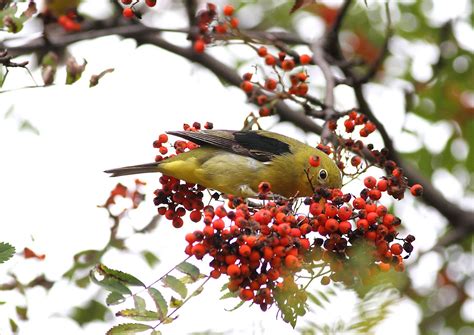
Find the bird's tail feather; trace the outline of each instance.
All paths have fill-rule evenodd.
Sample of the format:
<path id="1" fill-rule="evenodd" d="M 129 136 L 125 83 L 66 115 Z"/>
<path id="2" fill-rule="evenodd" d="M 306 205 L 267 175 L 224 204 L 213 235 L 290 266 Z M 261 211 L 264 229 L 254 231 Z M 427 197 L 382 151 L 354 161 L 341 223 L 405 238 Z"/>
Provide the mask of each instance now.
<path id="1" fill-rule="evenodd" d="M 158 170 L 159 163 L 155 162 L 154 163 L 150 163 L 137 165 L 118 168 L 103 171 L 106 173 L 109 173 L 111 177 L 113 177 L 129 175 L 145 173 L 151 173 L 160 171 Z"/>

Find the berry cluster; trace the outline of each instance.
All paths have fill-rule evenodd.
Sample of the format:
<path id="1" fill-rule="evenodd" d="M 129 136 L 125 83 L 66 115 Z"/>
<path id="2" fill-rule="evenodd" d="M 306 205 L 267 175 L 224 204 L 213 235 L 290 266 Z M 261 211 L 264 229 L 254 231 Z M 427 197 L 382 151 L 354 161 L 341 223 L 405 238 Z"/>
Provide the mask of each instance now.
<path id="1" fill-rule="evenodd" d="M 130 0 L 120 0 L 120 1 L 123 5 L 128 6 L 123 8 L 122 14 L 125 18 L 129 19 L 136 18 L 140 19 L 141 18 L 141 14 L 135 8 L 136 5 L 140 3 L 141 0 L 134 0 L 136 1 Z M 145 0 L 145 4 L 149 7 L 153 7 L 157 4 L 157 0 Z"/>
<path id="2" fill-rule="evenodd" d="M 219 18 L 216 5 L 212 3 L 207 3 L 206 9 L 202 10 L 197 14 L 196 23 L 197 31 L 190 37 L 193 41 L 193 48 L 198 53 L 203 53 L 205 49 L 206 45 L 210 44 L 213 40 L 213 36 L 216 34 L 225 34 L 236 30 L 239 25 L 239 20 L 233 16 L 234 12 L 234 7 L 230 5 L 223 6 L 223 18 Z"/>
<path id="3" fill-rule="evenodd" d="M 210 256 L 211 278 L 218 278 L 223 275 L 228 277 L 228 289 L 244 301 L 252 301 L 264 310 L 276 303 L 282 312 L 284 319 L 292 320 L 303 312 L 307 295 L 304 289 L 296 284 L 298 273 L 304 269 L 314 278 L 319 277 L 322 284 L 326 285 L 333 281 L 351 285 L 363 284 L 378 272 L 385 272 L 392 268 L 396 271 L 404 271 L 403 259 L 408 257 L 413 249 L 412 242 L 416 239 L 410 235 L 400 239 L 397 229 L 401 223 L 400 219 L 388 212 L 387 208 L 379 202 L 384 192 L 396 197 L 399 183 L 406 182 L 400 169 L 394 166 L 389 177 L 383 177 L 378 180 L 371 176 L 365 178 L 360 195 L 345 194 L 339 189 L 316 188 L 313 196 L 301 202 L 280 199 L 271 201 L 262 200 L 257 203 L 249 203 L 229 195 L 225 205 L 204 205 L 204 188 L 167 176 L 160 176 L 161 188 L 155 191 L 155 203 L 158 207 L 158 212 L 172 222 L 175 228 L 183 227 L 183 218 L 187 213 L 192 222 L 203 222 L 203 227 L 184 236 L 188 244 L 184 252 L 199 259 Z M 195 143 L 179 140 L 173 144 L 177 154 L 194 149 Z M 260 199 L 266 199 L 271 190 L 271 184 L 264 182 L 259 185 Z M 153 144 L 162 153 L 168 138 L 163 133 Z M 410 188 L 413 194 L 420 195 L 423 189 L 419 184 Z M 316 168 L 321 163 L 317 157 L 309 157 L 309 163 Z M 185 130 L 194 131 L 200 129 L 200 123 L 195 123 L 191 126 L 185 125 Z M 214 193 L 210 200 L 219 200 L 220 194 Z M 320 146 L 326 152 L 331 153 L 330 146 Z M 157 160 L 166 159 L 161 154 Z"/>
<path id="4" fill-rule="evenodd" d="M 137 208 L 140 204 L 145 198 L 145 194 L 141 190 L 141 186 L 147 184 L 137 178 L 135 181 L 135 187 L 131 189 L 127 187 L 120 183 L 119 182 L 111 192 L 105 203 L 102 207 L 109 209 L 113 205 L 116 203 L 116 197 L 118 196 L 132 200 L 132 208 Z"/>

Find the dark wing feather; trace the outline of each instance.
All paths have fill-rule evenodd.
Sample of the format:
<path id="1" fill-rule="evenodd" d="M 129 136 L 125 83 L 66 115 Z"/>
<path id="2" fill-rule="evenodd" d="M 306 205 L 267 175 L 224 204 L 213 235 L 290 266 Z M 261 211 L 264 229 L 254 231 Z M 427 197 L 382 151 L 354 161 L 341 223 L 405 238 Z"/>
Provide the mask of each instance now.
<path id="1" fill-rule="evenodd" d="M 224 150 L 238 154 L 243 156 L 247 156 L 263 162 L 267 162 L 272 160 L 274 156 L 291 153 L 289 144 L 272 137 L 268 137 L 261 133 L 256 131 L 241 131 L 219 130 L 203 130 L 198 132 L 184 131 L 171 131 L 167 134 L 178 136 L 193 142 L 199 145 L 208 145 L 220 148 Z"/>

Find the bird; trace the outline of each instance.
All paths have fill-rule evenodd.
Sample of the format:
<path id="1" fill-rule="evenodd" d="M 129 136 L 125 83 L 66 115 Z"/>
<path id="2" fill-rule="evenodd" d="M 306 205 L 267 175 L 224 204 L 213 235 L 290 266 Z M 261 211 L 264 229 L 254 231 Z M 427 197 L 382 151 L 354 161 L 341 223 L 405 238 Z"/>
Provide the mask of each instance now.
<path id="1" fill-rule="evenodd" d="M 335 162 L 324 152 L 285 135 L 263 130 L 200 130 L 198 131 L 170 131 L 166 134 L 177 136 L 199 145 L 197 148 L 157 162 L 118 168 L 104 171 L 113 177 L 144 173 L 158 172 L 191 183 L 198 184 L 225 194 L 246 198 L 256 198 L 259 194 L 259 183 L 268 182 L 271 186 L 272 193 L 288 198 L 310 196 L 314 193 L 315 187 L 342 188 L 342 179 L 340 171 Z M 312 166 L 309 161 L 311 156 L 319 162 L 319 166 Z"/>

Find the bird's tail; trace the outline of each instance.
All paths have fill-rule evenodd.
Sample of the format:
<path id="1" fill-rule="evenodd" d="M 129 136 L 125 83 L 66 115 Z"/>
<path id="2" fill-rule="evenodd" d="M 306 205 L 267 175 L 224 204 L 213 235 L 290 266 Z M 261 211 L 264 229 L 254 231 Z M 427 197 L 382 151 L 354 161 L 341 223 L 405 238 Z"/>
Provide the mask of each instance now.
<path id="1" fill-rule="evenodd" d="M 124 167 L 107 170 L 103 171 L 106 173 L 109 173 L 111 177 L 113 177 L 129 175 L 145 173 L 150 173 L 159 172 L 159 168 L 158 167 L 160 163 L 156 162 L 152 163 L 137 165 Z"/>

